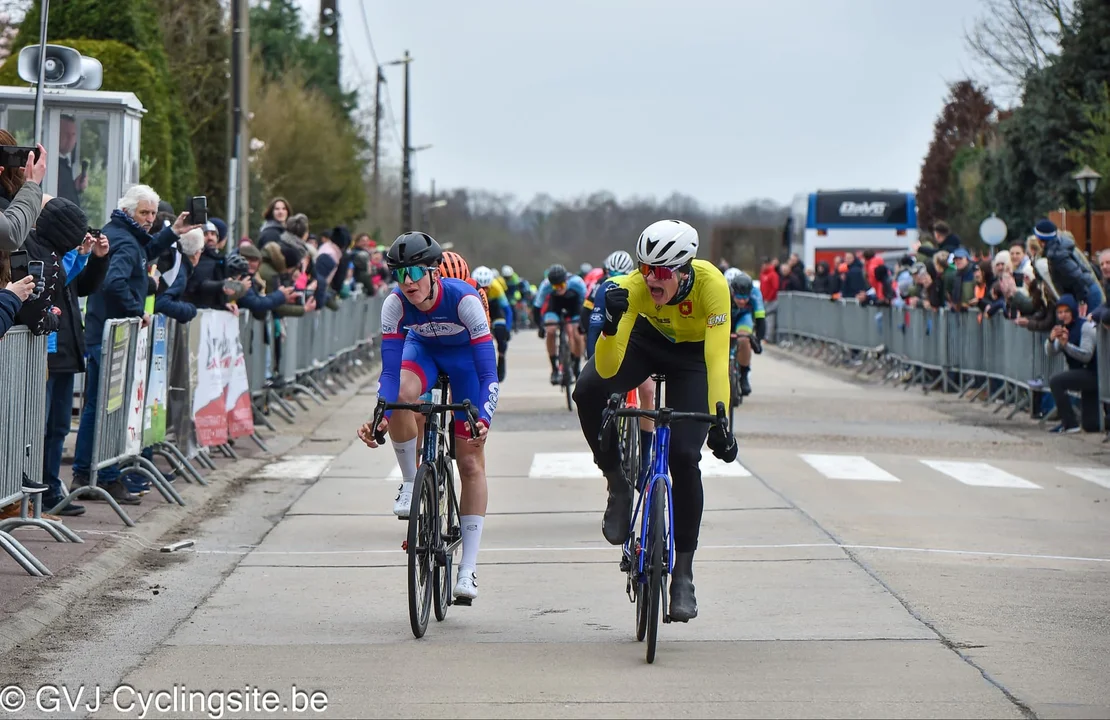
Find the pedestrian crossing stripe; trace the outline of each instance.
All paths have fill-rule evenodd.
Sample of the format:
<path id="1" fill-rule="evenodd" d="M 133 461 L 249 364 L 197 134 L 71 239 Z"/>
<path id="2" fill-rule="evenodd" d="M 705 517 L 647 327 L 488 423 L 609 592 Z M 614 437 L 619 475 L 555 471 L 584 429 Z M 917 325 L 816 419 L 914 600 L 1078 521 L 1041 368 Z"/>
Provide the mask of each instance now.
<path id="1" fill-rule="evenodd" d="M 932 461 L 922 460 L 922 463 L 967 485 L 985 487 L 999 487 L 1029 489 L 1042 489 L 1039 485 L 1032 483 L 1017 476 L 982 462 Z"/>
<path id="2" fill-rule="evenodd" d="M 830 479 L 837 480 L 850 480 L 896 482 L 900 482 L 899 479 L 869 460 L 861 456 L 843 455 L 826 455 L 802 454 L 800 457 L 813 468 Z"/>
<path id="3" fill-rule="evenodd" d="M 594 462 L 592 452 L 566 452 L 564 453 L 535 453 L 529 472 L 529 478 L 557 478 L 566 479 L 593 478 L 602 479 L 603 475 Z M 751 473 L 737 461 L 732 463 L 725 463 L 709 453 L 703 452 L 700 466 L 703 477 L 750 477 Z"/>
<path id="4" fill-rule="evenodd" d="M 1105 488 L 1110 489 L 1110 468 L 1090 468 L 1060 467 L 1059 470 L 1070 475 L 1093 483 Z"/>

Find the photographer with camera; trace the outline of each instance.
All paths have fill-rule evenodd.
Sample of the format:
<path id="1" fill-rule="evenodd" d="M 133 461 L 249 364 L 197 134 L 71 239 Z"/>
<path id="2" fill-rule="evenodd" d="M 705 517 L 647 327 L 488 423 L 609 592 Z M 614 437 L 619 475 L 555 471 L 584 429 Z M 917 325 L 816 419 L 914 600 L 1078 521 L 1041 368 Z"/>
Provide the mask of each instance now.
<path id="1" fill-rule="evenodd" d="M 258 275 L 263 258 L 262 251 L 252 245 L 243 245 L 238 255 L 228 257 L 229 283 L 235 283 L 243 288 L 243 292 L 237 296 L 237 302 L 240 307 L 249 311 L 256 319 L 264 319 L 268 313 L 273 312 L 284 305 L 295 302 L 298 297 L 297 291 L 290 286 L 276 288 L 267 293 L 267 288 Z M 242 269 L 238 261 L 242 263 Z"/>
<path id="2" fill-rule="evenodd" d="M 1055 308 L 1057 321 L 1045 343 L 1046 353 L 1050 355 L 1063 354 L 1069 369 L 1050 377 L 1049 384 L 1061 423 L 1050 431 L 1054 433 L 1078 433 L 1081 429 L 1076 417 L 1068 392 L 1073 391 L 1081 393 L 1082 419 L 1082 429 L 1089 432 L 1097 432 L 1099 428 L 1098 376 L 1096 355 L 1097 335 L 1095 324 L 1080 317 L 1078 304 L 1074 296 L 1065 293 L 1058 301 Z"/>
<path id="3" fill-rule="evenodd" d="M 24 160 L 14 137 L 6 130 L 0 129 L 0 184 L 0 250 L 11 252 L 22 247 L 30 230 L 35 226 L 44 203 L 41 183 L 46 173 L 46 152 L 42 145 L 38 145 L 35 151 L 29 152 Z"/>

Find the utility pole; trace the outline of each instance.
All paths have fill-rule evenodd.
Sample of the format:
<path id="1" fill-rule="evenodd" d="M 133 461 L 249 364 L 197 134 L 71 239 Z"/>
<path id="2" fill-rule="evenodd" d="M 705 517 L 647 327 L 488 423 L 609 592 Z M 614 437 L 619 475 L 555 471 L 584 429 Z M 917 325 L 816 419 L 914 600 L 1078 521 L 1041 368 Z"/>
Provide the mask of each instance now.
<path id="1" fill-rule="evenodd" d="M 410 156 L 411 152 L 410 139 L 410 95 L 409 68 L 412 59 L 406 49 L 403 60 L 404 66 L 404 117 L 402 182 L 401 215 L 402 233 L 410 232 L 412 228 L 411 197 L 411 185 Z"/>
<path id="2" fill-rule="evenodd" d="M 319 32 L 322 38 L 332 44 L 333 46 L 338 47 L 338 19 L 337 0 L 321 0 L 319 14 Z"/>
<path id="3" fill-rule="evenodd" d="M 376 69 L 375 98 L 375 127 L 374 131 L 373 152 L 374 157 L 372 191 L 374 215 L 373 222 L 381 225 L 380 186 L 380 131 L 382 118 L 381 97 L 381 88 L 385 78 L 380 64 Z"/>
<path id="4" fill-rule="evenodd" d="M 231 118 L 230 159 L 228 173 L 228 220 L 229 228 L 227 248 L 228 253 L 238 246 L 239 239 L 244 235 L 249 235 L 246 226 L 249 216 L 249 150 L 246 145 L 249 134 L 248 128 L 249 66 L 249 0 L 231 0 L 232 40 L 231 63 L 231 91 L 230 100 Z"/>

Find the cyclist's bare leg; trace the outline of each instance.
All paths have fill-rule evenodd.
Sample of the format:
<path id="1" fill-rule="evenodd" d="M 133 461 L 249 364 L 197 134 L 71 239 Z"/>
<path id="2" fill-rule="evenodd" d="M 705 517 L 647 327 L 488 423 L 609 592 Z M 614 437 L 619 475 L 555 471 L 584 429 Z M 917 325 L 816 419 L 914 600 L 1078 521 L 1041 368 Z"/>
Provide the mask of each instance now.
<path id="1" fill-rule="evenodd" d="M 455 597 L 473 598 L 477 596 L 475 577 L 476 564 L 487 506 L 488 495 L 485 468 L 484 446 L 471 446 L 464 437 L 457 437 L 456 442 L 456 461 L 461 482 L 460 505 L 460 525 L 462 536 L 462 553 L 459 564 L 459 580 L 454 592 Z"/>
<path id="2" fill-rule="evenodd" d="M 417 471 L 419 455 L 418 446 L 418 425 L 415 412 L 396 410 L 391 415 L 388 426 L 388 432 L 402 476 L 402 482 L 395 500 L 394 513 L 400 517 L 407 517 L 413 482 Z M 402 368 L 400 375 L 398 403 L 417 403 L 423 389 L 421 380 L 415 373 Z"/>
<path id="3" fill-rule="evenodd" d="M 740 381 L 741 395 L 745 396 L 751 394 L 751 388 L 748 376 L 750 368 L 752 353 L 750 333 L 744 330 L 738 330 L 736 344 L 736 357 L 740 372 Z"/>
<path id="4" fill-rule="evenodd" d="M 558 375 L 559 371 L 558 364 L 559 359 L 557 355 L 556 345 L 559 327 L 557 323 L 545 323 L 545 338 L 546 346 L 552 370 L 552 384 L 558 384 Z"/>

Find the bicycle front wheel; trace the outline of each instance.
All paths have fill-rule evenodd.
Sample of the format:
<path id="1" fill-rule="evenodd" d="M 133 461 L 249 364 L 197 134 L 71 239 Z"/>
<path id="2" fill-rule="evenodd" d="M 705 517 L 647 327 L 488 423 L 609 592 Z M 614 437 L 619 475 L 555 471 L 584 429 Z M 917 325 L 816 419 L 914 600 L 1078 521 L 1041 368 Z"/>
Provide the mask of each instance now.
<path id="1" fill-rule="evenodd" d="M 440 558 L 436 558 L 437 567 L 433 579 L 434 614 L 437 621 L 444 621 L 451 602 L 451 582 L 453 563 L 453 553 L 448 551 L 447 546 L 450 541 L 451 528 L 457 521 L 454 517 L 454 481 L 452 465 L 449 459 L 444 458 L 441 468 L 441 476 L 437 520 L 440 528 L 443 550 L 443 563 L 439 564 Z"/>
<path id="2" fill-rule="evenodd" d="M 408 593 L 410 624 L 415 638 L 422 638 L 426 631 L 432 604 L 434 561 L 435 524 L 438 520 L 438 508 L 435 502 L 435 472 L 429 464 L 423 464 L 414 479 L 412 504 L 410 511 L 407 542 L 408 560 Z"/>
<path id="3" fill-rule="evenodd" d="M 649 664 L 654 662 L 656 651 L 663 596 L 666 591 L 664 580 L 664 565 L 667 553 L 665 527 L 667 493 L 665 481 L 659 480 L 652 485 L 650 501 L 650 541 L 647 570 L 648 574 L 647 601 L 649 603 L 646 658 Z"/>

